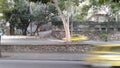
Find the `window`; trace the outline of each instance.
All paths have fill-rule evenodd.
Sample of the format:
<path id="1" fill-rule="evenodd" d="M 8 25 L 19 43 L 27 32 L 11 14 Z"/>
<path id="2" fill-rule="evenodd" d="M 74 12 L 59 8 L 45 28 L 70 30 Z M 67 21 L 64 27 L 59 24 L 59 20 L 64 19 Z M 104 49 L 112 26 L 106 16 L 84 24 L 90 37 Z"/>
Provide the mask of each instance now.
<path id="1" fill-rule="evenodd" d="M 106 28 L 101 28 L 102 31 L 106 31 Z"/>

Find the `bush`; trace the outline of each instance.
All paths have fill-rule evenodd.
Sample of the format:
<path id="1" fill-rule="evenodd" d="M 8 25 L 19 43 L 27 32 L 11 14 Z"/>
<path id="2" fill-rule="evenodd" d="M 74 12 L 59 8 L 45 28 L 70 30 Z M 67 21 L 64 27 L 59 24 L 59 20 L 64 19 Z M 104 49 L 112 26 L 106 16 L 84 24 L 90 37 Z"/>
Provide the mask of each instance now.
<path id="1" fill-rule="evenodd" d="M 102 33 L 101 35 L 100 33 L 100 37 L 105 41 L 108 41 L 108 37 L 111 35 L 107 33 Z"/>
<path id="2" fill-rule="evenodd" d="M 73 34 L 72 37 L 80 37 L 80 35 L 78 34 Z"/>

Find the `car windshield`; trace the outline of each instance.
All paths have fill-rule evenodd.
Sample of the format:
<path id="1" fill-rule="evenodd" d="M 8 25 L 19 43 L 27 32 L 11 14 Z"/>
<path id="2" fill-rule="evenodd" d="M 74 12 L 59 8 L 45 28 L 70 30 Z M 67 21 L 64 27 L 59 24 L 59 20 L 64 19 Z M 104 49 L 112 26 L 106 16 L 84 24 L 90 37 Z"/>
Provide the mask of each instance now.
<path id="1" fill-rule="evenodd" d="M 120 47 L 97 47 L 95 51 L 107 51 L 116 52 L 120 52 Z"/>

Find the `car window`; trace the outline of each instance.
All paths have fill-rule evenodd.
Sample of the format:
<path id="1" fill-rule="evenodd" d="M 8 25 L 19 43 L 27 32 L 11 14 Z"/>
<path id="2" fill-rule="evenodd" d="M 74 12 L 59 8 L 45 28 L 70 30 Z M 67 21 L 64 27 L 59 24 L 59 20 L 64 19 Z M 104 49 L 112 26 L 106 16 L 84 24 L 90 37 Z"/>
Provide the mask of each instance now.
<path id="1" fill-rule="evenodd" d="M 115 52 L 120 52 L 120 47 L 113 47 L 109 50 Z"/>

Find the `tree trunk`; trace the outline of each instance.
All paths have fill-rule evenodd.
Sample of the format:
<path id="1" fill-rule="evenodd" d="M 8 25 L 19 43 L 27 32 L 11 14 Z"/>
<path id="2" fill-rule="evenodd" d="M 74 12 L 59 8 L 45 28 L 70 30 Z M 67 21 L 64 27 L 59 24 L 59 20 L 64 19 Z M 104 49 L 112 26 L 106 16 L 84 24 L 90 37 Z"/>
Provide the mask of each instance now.
<path id="1" fill-rule="evenodd" d="M 70 32 L 69 25 L 66 24 L 66 27 L 64 27 L 65 30 L 66 42 L 70 42 L 71 41 L 71 37 Z"/>
<path id="2" fill-rule="evenodd" d="M 22 29 L 23 35 L 27 35 L 26 31 L 28 30 L 26 29 Z"/>
<path id="3" fill-rule="evenodd" d="M 14 35 L 15 33 L 14 26 L 12 25 L 10 25 L 10 35 Z"/>
<path id="4" fill-rule="evenodd" d="M 38 37 L 39 35 L 39 31 L 38 30 L 40 26 L 40 24 L 37 24 L 37 27 L 34 33 L 35 34 L 36 32 Z"/>
<path id="5" fill-rule="evenodd" d="M 32 37 L 32 23 L 30 23 L 30 34 Z"/>
<path id="6" fill-rule="evenodd" d="M 57 0 L 53 0 L 55 6 L 62 20 L 65 31 L 65 39 L 66 37 L 65 41 L 68 42 L 72 41 L 71 40 L 71 38 L 69 26 L 69 16 L 65 17 L 63 13 L 62 12 L 62 11 L 58 5 L 58 1 Z"/>

